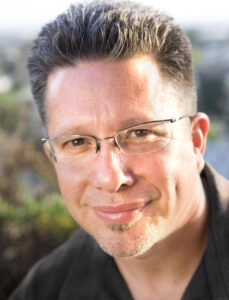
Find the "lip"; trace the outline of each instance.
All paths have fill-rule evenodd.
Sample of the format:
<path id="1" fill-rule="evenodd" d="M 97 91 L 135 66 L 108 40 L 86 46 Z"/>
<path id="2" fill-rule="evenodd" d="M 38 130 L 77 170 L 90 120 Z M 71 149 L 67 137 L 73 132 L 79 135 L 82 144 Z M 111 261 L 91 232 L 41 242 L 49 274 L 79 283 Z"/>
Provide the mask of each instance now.
<path id="1" fill-rule="evenodd" d="M 109 223 L 110 224 L 122 224 L 127 223 L 133 220 L 137 215 L 143 211 L 143 209 L 152 201 L 147 201 L 149 202 L 140 203 L 136 203 L 124 204 L 116 206 L 98 206 L 92 207 L 92 209 L 97 216 L 104 221 Z"/>

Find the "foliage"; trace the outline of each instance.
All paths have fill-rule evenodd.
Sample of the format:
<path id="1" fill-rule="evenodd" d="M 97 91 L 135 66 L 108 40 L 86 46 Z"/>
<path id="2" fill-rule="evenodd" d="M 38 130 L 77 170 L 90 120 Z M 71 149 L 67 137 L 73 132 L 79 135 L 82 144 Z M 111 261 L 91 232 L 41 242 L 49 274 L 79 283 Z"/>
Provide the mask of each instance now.
<path id="1" fill-rule="evenodd" d="M 32 265 L 40 258 L 65 241 L 77 227 L 77 225 L 70 216 L 59 194 L 52 194 L 39 200 L 25 197 L 21 202 L 15 205 L 0 198 L 0 222 L 1 244 L 1 258 L 0 275 L 1 279 L 0 292 L 0 299 L 7 299 L 9 294 L 22 279 Z"/>
<path id="2" fill-rule="evenodd" d="M 0 213 L 0 232 L 1 236 L 0 249 L 0 300 L 7 299 L 9 295 L 22 279 L 33 264 L 40 258 L 66 240 L 77 227 L 77 225 L 68 212 L 58 190 L 54 172 L 43 152 L 41 140 L 42 128 L 38 115 L 32 103 L 26 81 L 25 71 L 21 72 L 22 65 L 20 65 L 23 60 L 19 60 L 19 65 L 12 64 L 12 58 L 7 63 L 7 56 L 4 56 L 4 62 L 1 63 L 2 56 L 0 54 L 0 64 L 2 67 L 1 72 L 6 71 L 12 80 L 12 87 L 8 92 L 0 93 Z"/>
<path id="3" fill-rule="evenodd" d="M 74 220 L 70 217 L 68 212 L 62 199 L 59 194 L 54 194 L 44 197 L 43 199 L 38 201 L 30 198 L 22 200 L 21 204 L 16 206 L 0 199 L 0 220 L 3 222 L 7 222 L 7 228 L 18 228 L 18 236 L 33 231 L 31 230 L 36 230 L 42 235 L 48 235 L 52 239 L 56 240 L 58 243 L 62 242 L 68 238 L 71 233 L 75 230 L 76 224 Z M 11 235 L 9 230 L 8 234 L 9 233 Z"/>

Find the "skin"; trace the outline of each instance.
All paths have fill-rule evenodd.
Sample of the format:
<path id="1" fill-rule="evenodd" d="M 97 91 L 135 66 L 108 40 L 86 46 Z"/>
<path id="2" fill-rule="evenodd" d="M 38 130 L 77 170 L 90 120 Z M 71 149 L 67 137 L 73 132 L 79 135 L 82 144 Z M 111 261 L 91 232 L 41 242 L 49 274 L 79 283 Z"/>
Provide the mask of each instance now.
<path id="1" fill-rule="evenodd" d="M 148 296 L 151 289 L 158 290 L 157 299 L 168 299 L 162 284 L 169 284 L 171 290 L 167 288 L 169 299 L 179 299 L 200 260 L 206 245 L 207 229 L 207 214 L 205 194 L 199 175 L 204 166 L 203 156 L 208 128 L 208 117 L 202 113 L 193 117 L 184 119 L 171 125 L 171 142 L 164 148 L 156 152 L 145 154 L 126 154 L 114 147 L 112 139 L 101 142 L 101 149 L 89 162 L 73 164 L 69 166 L 54 164 L 61 192 L 69 211 L 75 220 L 91 235 L 95 238 L 104 251 L 113 256 L 135 299 L 154 299 Z M 155 61 L 145 55 L 126 60 L 113 62 L 108 60 L 78 62 L 75 66 L 58 69 L 49 75 L 47 84 L 46 103 L 49 136 L 54 137 L 69 134 L 85 134 L 100 137 L 112 136 L 120 129 L 137 123 L 186 115 L 185 109 L 182 109 L 178 102 L 179 94 L 174 99 L 174 91 L 171 95 Z M 138 205 L 147 204 L 143 210 L 129 222 L 118 224 L 101 219 L 94 211 L 95 207 L 106 206 L 114 208 L 124 205 Z M 176 282 L 176 293 L 172 288 Z M 139 274 L 138 279 L 132 274 Z M 176 280 L 182 276 L 183 281 Z"/>

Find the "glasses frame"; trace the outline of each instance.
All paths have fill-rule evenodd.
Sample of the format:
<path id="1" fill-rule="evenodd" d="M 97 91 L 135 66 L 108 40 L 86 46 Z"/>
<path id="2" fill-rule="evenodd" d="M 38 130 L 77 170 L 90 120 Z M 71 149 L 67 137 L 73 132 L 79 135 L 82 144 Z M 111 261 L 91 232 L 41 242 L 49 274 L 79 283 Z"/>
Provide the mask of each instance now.
<path id="1" fill-rule="evenodd" d="M 116 132 L 117 133 L 113 136 L 104 137 L 100 138 L 94 136 L 88 135 L 82 135 L 74 134 L 62 136 L 50 137 L 48 136 L 41 139 L 42 143 L 45 144 L 43 143 L 54 141 L 58 139 L 62 139 L 70 137 L 89 137 L 93 139 L 94 139 L 96 146 L 95 153 L 98 153 L 100 149 L 100 142 L 105 140 L 114 139 L 114 146 L 118 148 L 120 150 L 122 149 L 118 143 L 117 138 L 116 138 L 119 133 L 125 130 L 129 129 L 146 124 L 162 123 L 167 122 L 174 123 L 185 118 L 189 118 L 192 116 L 188 115 L 184 115 L 184 116 L 173 118 L 158 120 L 147 121 L 145 122 L 139 123 L 123 128 Z M 56 153 L 51 153 L 52 158 L 57 162 L 55 156 L 55 154 Z M 50 149 L 53 152 L 54 152 L 54 150 Z"/>

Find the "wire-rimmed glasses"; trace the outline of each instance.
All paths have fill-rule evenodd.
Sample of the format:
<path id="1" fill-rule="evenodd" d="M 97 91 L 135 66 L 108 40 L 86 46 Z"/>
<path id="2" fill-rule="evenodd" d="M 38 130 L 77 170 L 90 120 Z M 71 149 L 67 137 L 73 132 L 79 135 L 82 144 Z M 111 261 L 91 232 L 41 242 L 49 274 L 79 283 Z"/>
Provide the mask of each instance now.
<path id="1" fill-rule="evenodd" d="M 93 157 L 100 149 L 100 145 L 101 141 L 112 139 L 114 140 L 114 146 L 124 153 L 148 153 L 157 151 L 165 147 L 170 142 L 171 132 L 171 124 L 190 116 L 182 116 L 182 117 L 160 120 L 149 121 L 127 127 L 120 130 L 113 136 L 98 138 L 94 136 L 86 135 L 80 135 L 76 134 L 56 137 L 47 137 L 42 139 L 42 143 L 46 143 L 50 158 L 56 163 L 65 165 L 72 164 L 79 162 L 87 161 Z"/>

